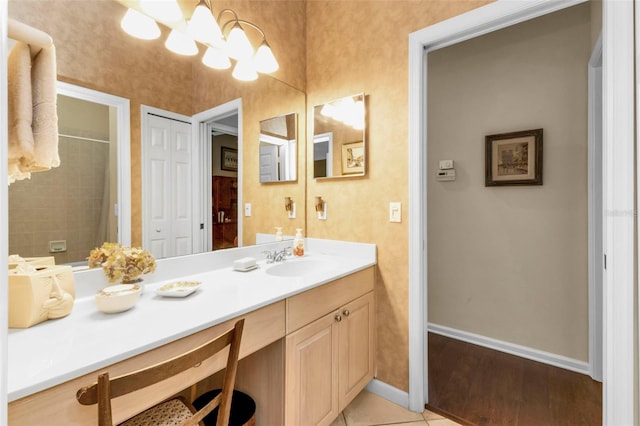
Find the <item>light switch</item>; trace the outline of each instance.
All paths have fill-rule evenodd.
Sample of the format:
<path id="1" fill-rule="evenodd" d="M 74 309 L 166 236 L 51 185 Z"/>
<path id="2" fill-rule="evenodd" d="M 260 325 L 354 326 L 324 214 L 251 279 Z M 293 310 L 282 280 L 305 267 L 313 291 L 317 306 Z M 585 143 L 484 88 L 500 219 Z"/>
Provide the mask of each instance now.
<path id="1" fill-rule="evenodd" d="M 391 202 L 389 205 L 389 221 L 391 222 L 395 222 L 400 223 L 401 221 L 401 203 L 399 202 Z"/>
<path id="2" fill-rule="evenodd" d="M 245 217 L 250 217 L 251 215 L 251 204 L 249 203 L 245 203 L 244 209 L 244 213 Z"/>

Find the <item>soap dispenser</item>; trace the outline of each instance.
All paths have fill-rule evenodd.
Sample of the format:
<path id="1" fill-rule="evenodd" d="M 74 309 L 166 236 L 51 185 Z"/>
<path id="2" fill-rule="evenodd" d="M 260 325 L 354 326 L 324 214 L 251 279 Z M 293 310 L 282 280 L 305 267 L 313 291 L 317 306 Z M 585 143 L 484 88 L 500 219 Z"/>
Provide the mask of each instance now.
<path id="1" fill-rule="evenodd" d="M 297 228 L 293 243 L 293 255 L 296 256 L 304 256 L 304 238 L 302 234 L 302 230 L 301 228 Z"/>
<path id="2" fill-rule="evenodd" d="M 275 230 L 276 228 L 275 240 L 276 242 L 281 241 L 283 240 L 282 227 L 276 227 Z"/>

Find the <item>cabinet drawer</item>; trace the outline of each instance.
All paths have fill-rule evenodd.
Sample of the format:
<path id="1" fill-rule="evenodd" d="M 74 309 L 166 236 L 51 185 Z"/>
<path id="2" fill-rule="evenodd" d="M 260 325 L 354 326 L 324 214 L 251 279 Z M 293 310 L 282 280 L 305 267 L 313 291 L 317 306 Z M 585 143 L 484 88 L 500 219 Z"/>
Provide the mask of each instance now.
<path id="1" fill-rule="evenodd" d="M 291 297 L 286 300 L 286 333 L 288 334 L 334 310 L 364 294 L 374 289 L 374 267 L 369 268 L 342 278 L 330 283 Z"/>

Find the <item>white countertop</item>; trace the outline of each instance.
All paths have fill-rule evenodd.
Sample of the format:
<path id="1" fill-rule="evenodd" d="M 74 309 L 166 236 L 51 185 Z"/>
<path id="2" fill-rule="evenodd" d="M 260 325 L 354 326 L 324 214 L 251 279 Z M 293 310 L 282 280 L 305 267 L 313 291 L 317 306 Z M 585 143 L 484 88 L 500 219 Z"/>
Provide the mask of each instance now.
<path id="1" fill-rule="evenodd" d="M 72 313 L 67 317 L 42 323 L 27 329 L 9 329 L 8 342 L 8 402 L 15 400 L 136 355 L 246 313 L 374 265 L 376 261 L 375 245 L 314 239 L 306 239 L 306 254 L 303 259 L 327 259 L 329 267 L 300 277 L 283 278 L 270 275 L 262 251 L 288 245 L 284 242 L 213 252 L 176 258 L 159 260 L 156 272 L 145 276 L 145 289 L 135 307 L 128 311 L 114 314 L 101 313 L 95 306 L 93 295 L 107 283 L 100 269 L 76 273 L 76 299 Z M 201 281 L 200 289 L 185 298 L 166 298 L 155 295 L 157 287 L 176 280 Z M 233 260 L 250 256 L 259 260 L 259 268 L 249 272 L 234 271 L 231 267 Z M 301 259 L 290 258 L 285 262 L 295 262 Z"/>

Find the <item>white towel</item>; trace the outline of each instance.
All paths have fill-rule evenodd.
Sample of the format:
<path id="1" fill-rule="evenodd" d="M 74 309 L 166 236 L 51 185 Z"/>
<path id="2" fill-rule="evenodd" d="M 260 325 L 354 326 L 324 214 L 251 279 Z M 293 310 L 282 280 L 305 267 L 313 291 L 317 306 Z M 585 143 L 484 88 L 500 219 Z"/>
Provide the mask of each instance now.
<path id="1" fill-rule="evenodd" d="M 57 77 L 55 47 L 41 49 L 32 62 L 30 48 L 27 44 L 18 41 L 10 53 L 8 60 L 8 108 L 9 130 L 9 153 L 8 157 L 9 183 L 28 178 L 31 172 L 43 171 L 60 165 L 58 150 L 57 99 L 56 81 Z"/>
<path id="2" fill-rule="evenodd" d="M 29 46 L 21 42 L 17 42 L 10 53 L 8 60 L 8 118 L 9 132 L 8 151 L 9 183 L 31 177 L 29 171 L 34 163 L 34 143 L 31 125 L 33 112 L 31 84 L 31 59 Z"/>
<path id="3" fill-rule="evenodd" d="M 57 78 L 55 45 L 48 48 L 43 48 L 34 59 L 31 73 L 33 105 L 33 120 L 32 124 L 34 143 L 34 154 L 35 164 L 31 171 L 43 171 L 60 165 L 60 160 L 58 152 L 58 129 L 56 80 Z"/>

